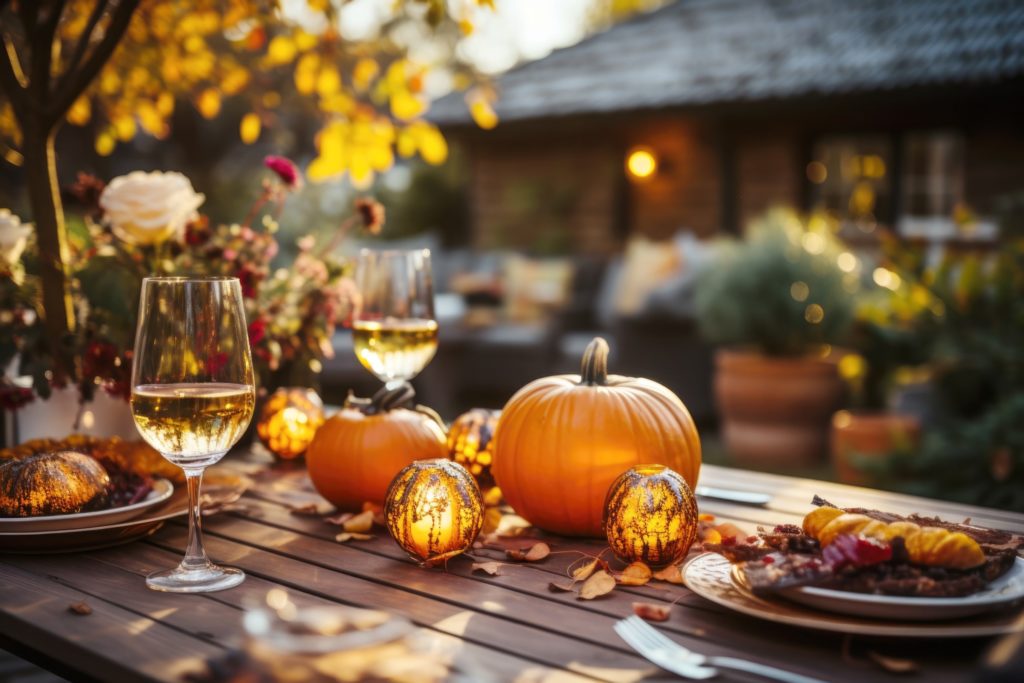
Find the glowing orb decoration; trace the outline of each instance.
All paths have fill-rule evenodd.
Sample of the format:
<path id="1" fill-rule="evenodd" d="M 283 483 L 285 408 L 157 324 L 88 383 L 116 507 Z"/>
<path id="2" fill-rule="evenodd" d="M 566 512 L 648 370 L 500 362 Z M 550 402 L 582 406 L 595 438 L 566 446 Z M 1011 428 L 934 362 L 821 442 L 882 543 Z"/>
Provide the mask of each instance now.
<path id="1" fill-rule="evenodd" d="M 447 435 L 449 452 L 452 459 L 465 467 L 476 479 L 481 489 L 485 490 L 494 486 L 494 480 L 490 472 L 493 456 L 493 437 L 501 411 L 478 408 L 474 408 L 460 416 L 452 423 Z"/>
<path id="2" fill-rule="evenodd" d="M 257 433 L 262 443 L 280 460 L 291 460 L 301 457 L 306 451 L 313 439 L 316 432 L 324 423 L 323 403 L 316 392 L 307 388 L 283 388 L 277 390 L 269 397 L 262 410 L 257 426 Z"/>
<path id="3" fill-rule="evenodd" d="M 680 559 L 685 555 L 696 538 L 698 523 L 698 510 L 695 496 L 686 482 L 678 473 L 662 465 L 640 465 L 625 471 L 610 487 L 605 503 L 604 526 L 609 545 L 617 557 L 626 562 L 642 562 L 653 567 L 668 565 Z"/>
<path id="4" fill-rule="evenodd" d="M 398 544 L 411 555 L 429 565 L 442 562 L 469 549 L 483 525 L 483 501 L 478 485 L 470 473 L 461 465 L 446 459 L 417 460 L 404 468 L 395 478 L 389 488 L 385 503 L 385 518 L 389 531 Z"/>

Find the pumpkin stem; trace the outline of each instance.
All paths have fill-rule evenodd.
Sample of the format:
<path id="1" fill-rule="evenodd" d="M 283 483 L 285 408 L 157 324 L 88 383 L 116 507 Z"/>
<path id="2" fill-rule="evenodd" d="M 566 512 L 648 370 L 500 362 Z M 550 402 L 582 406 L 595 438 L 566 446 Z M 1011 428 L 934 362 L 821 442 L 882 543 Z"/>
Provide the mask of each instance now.
<path id="1" fill-rule="evenodd" d="M 580 385 L 597 386 L 605 385 L 607 381 L 607 360 L 609 349 L 607 342 L 602 337 L 595 337 L 588 345 L 583 355 Z"/>
<path id="2" fill-rule="evenodd" d="M 403 407 L 411 404 L 415 395 L 415 391 L 410 383 L 405 382 L 394 388 L 383 387 L 372 397 L 371 404 L 374 412 L 386 412 L 399 407 Z"/>

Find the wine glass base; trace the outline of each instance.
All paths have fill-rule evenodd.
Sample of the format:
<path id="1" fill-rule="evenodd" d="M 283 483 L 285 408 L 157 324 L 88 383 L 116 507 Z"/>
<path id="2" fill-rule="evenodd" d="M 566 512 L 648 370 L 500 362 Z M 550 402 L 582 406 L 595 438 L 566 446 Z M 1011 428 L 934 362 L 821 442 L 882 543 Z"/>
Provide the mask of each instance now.
<path id="1" fill-rule="evenodd" d="M 228 589 L 239 585 L 245 578 L 244 572 L 239 569 L 209 564 L 205 567 L 194 569 L 185 569 L 179 566 L 173 569 L 155 572 L 147 576 L 146 583 L 150 589 L 166 592 L 187 593 L 212 592 Z"/>

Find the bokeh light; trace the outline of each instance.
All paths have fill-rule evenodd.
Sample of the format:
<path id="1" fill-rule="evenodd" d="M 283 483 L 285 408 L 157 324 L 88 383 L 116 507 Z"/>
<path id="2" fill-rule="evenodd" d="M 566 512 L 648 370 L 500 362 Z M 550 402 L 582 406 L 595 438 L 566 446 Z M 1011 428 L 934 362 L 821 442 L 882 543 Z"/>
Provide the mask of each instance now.
<path id="1" fill-rule="evenodd" d="M 643 180 L 651 177 L 656 173 L 658 165 L 657 158 L 651 149 L 644 147 L 638 147 L 631 150 L 628 154 L 626 164 L 628 173 L 634 178 Z"/>

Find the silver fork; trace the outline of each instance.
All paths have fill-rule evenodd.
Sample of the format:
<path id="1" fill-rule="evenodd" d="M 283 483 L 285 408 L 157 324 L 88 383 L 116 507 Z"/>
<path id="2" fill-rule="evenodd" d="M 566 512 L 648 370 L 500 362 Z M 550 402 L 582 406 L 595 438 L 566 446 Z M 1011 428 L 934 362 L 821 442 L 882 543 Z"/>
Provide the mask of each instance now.
<path id="1" fill-rule="evenodd" d="M 826 683 L 821 680 L 741 659 L 730 657 L 707 656 L 694 652 L 671 640 L 639 617 L 633 616 L 615 623 L 614 630 L 622 639 L 644 657 L 661 668 L 686 678 L 698 680 L 710 678 L 719 674 L 717 667 L 745 672 L 786 683 Z"/>

